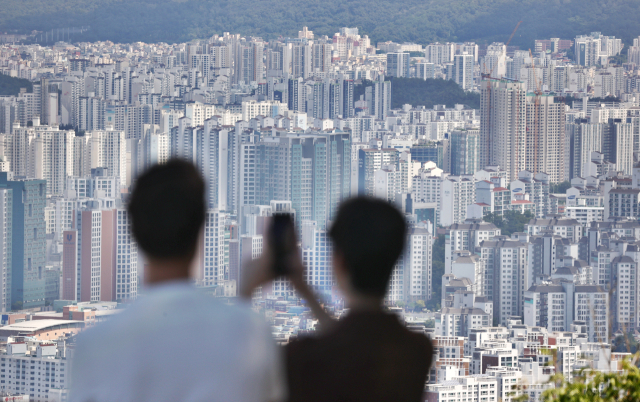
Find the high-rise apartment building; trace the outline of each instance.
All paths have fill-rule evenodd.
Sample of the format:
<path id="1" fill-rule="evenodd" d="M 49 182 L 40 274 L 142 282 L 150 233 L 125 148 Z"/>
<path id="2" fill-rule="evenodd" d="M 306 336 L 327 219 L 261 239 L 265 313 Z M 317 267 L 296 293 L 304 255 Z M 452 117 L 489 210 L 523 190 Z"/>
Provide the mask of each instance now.
<path id="1" fill-rule="evenodd" d="M 202 286 L 223 285 L 228 266 L 225 257 L 225 221 L 228 215 L 215 209 L 209 209 L 206 214 L 204 228 L 204 232 L 197 256 L 198 262 L 198 268 L 195 274 L 196 282 Z"/>
<path id="2" fill-rule="evenodd" d="M 47 195 L 62 195 L 65 189 L 67 177 L 73 175 L 73 167 L 75 155 L 74 150 L 75 133 L 71 130 L 60 130 L 56 127 L 39 125 L 37 117 L 33 126 L 25 127 L 14 126 L 11 160 L 11 164 L 15 176 L 46 180 L 47 186 Z"/>
<path id="3" fill-rule="evenodd" d="M 136 299 L 138 279 L 137 268 L 137 245 L 131 234 L 131 220 L 127 210 L 122 208 L 114 208 L 114 200 L 103 199 L 94 201 L 74 211 L 73 228 L 63 232 L 62 293 L 66 300 L 85 301 L 131 301 Z"/>
<path id="4" fill-rule="evenodd" d="M 480 170 L 478 154 L 480 146 L 479 141 L 480 133 L 478 129 L 469 129 L 467 130 L 453 130 L 450 134 L 450 152 L 451 174 L 459 176 L 462 175 L 473 175 L 476 171 Z"/>
<path id="5" fill-rule="evenodd" d="M 9 188 L 0 188 L 0 312 L 11 311 L 12 265 L 12 249 L 13 227 L 12 223 L 13 213 L 13 190 Z"/>
<path id="6" fill-rule="evenodd" d="M 525 292 L 523 313 L 524 319 L 524 324 L 531 326 L 540 326 L 552 331 L 562 332 L 570 330 L 573 321 L 580 321 L 586 323 L 588 342 L 600 342 L 608 336 L 609 310 L 609 295 L 601 286 L 591 285 L 577 285 L 568 281 L 563 281 L 559 283 L 546 283 L 534 285 Z"/>
<path id="7" fill-rule="evenodd" d="M 420 300 L 430 300 L 432 295 L 432 252 L 433 236 L 429 227 L 433 223 L 419 223 L 409 228 L 406 244 L 404 262 L 407 267 L 405 274 L 405 279 L 407 291 L 406 296 L 408 302 Z"/>
<path id="8" fill-rule="evenodd" d="M 264 64 L 263 60 L 264 54 L 264 44 L 257 42 L 248 42 L 240 45 L 237 51 L 239 63 L 238 70 L 238 81 L 242 81 L 246 84 L 253 82 L 260 83 L 264 81 Z"/>
<path id="9" fill-rule="evenodd" d="M 455 43 L 447 43 L 443 44 L 435 42 L 437 43 L 428 44 L 425 48 L 425 57 L 428 63 L 432 63 L 438 65 L 442 65 L 446 63 L 452 62 L 455 54 Z"/>
<path id="10" fill-rule="evenodd" d="M 247 122 L 258 116 L 271 117 L 275 117 L 278 115 L 284 115 L 288 109 L 287 105 L 277 101 L 260 101 L 251 100 L 242 102 L 242 120 Z M 195 126 L 198 124 L 191 123 Z"/>
<path id="11" fill-rule="evenodd" d="M 482 81 L 481 86 L 481 104 L 480 146 L 479 159 L 481 168 L 490 165 L 498 165 L 507 172 L 507 181 L 513 180 L 520 171 L 524 170 L 526 158 L 525 150 L 526 144 L 526 103 L 525 88 L 523 83 L 504 80 L 495 80 L 491 79 Z"/>
<path id="12" fill-rule="evenodd" d="M 360 149 L 358 155 L 358 186 L 360 195 L 374 196 L 375 182 L 375 172 L 379 170 L 384 166 L 393 165 L 393 166 L 397 165 L 399 158 L 399 152 L 395 149 Z"/>
<path id="13" fill-rule="evenodd" d="M 577 119 L 572 123 L 566 125 L 566 132 L 567 142 L 569 145 L 569 177 L 566 179 L 572 179 L 578 177 L 586 177 L 585 167 L 586 163 L 590 161 L 591 152 L 602 152 L 602 137 L 604 125 L 600 123 L 589 123 L 587 119 Z"/>
<path id="14" fill-rule="evenodd" d="M 9 180 L 6 172 L 0 172 L 0 189 L 11 190 L 11 273 L 11 307 L 19 309 L 45 306 L 45 277 L 46 231 L 44 215 L 46 200 L 46 180 Z M 7 199 L 7 207 L 9 206 L 9 200 Z"/>
<path id="15" fill-rule="evenodd" d="M 391 108 L 391 81 L 384 81 L 384 77 L 382 75 L 373 85 L 366 88 L 365 93 L 365 101 L 366 99 L 369 114 L 373 115 L 378 119 L 382 120 L 386 118 Z"/>
<path id="16" fill-rule="evenodd" d="M 204 121 L 210 118 L 216 114 L 216 110 L 215 105 L 205 104 L 198 102 L 187 102 L 185 105 L 185 111 L 184 116 L 190 119 L 193 126 L 200 126 L 204 124 Z M 176 124 L 175 124 L 168 128 L 173 128 Z M 167 113 L 168 116 L 172 114 Z"/>
<path id="17" fill-rule="evenodd" d="M 458 223 L 462 223 L 466 220 L 467 214 L 467 207 L 475 202 L 475 181 L 472 176 L 448 176 L 442 180 L 440 208 L 440 224 L 444 226 L 449 226 Z"/>
<path id="18" fill-rule="evenodd" d="M 624 119 L 610 118 L 607 124 L 604 125 L 602 137 L 602 151 L 605 160 L 615 164 L 618 171 L 622 171 L 627 175 L 631 175 L 633 167 L 633 147 L 634 127 L 629 118 Z"/>
<path id="19" fill-rule="evenodd" d="M 313 71 L 327 73 L 331 71 L 331 66 L 333 46 L 331 43 L 317 43 L 312 45 L 313 61 Z"/>
<path id="20" fill-rule="evenodd" d="M 287 91 L 287 97 L 288 109 L 293 111 L 306 112 L 306 108 L 307 94 L 306 87 L 302 78 L 291 78 L 288 80 Z"/>
<path id="21" fill-rule="evenodd" d="M 493 301 L 494 321 L 501 325 L 506 325 L 511 316 L 522 316 L 525 287 L 525 274 L 527 269 L 528 253 L 528 245 L 519 241 L 507 240 L 495 240 L 493 241 L 484 241 L 480 244 L 481 256 L 484 266 L 484 295 Z"/>
<path id="22" fill-rule="evenodd" d="M 435 64 L 433 63 L 416 63 L 415 67 L 416 69 L 416 77 L 419 78 L 426 80 L 427 79 L 434 79 L 435 77 Z"/>
<path id="23" fill-rule="evenodd" d="M 409 53 L 403 52 L 399 52 L 397 53 L 387 53 L 386 58 L 387 65 L 386 70 L 387 75 L 398 78 L 399 77 L 409 77 Z"/>
<path id="24" fill-rule="evenodd" d="M 306 282 L 317 292 L 326 296 L 331 296 L 334 284 L 334 280 L 332 262 L 332 255 L 333 247 L 326 230 L 320 229 L 314 221 L 304 221 L 302 224 L 302 231 L 301 235 L 302 241 L 301 245 L 303 262 L 306 268 L 305 273 Z M 274 293 L 284 295 L 286 292 L 285 284 L 275 284 Z"/>
<path id="25" fill-rule="evenodd" d="M 526 96 L 526 132 L 525 155 L 525 169 L 534 173 L 543 172 L 548 174 L 550 182 L 557 183 L 565 181 L 566 162 L 565 157 L 565 102 L 556 102 L 553 96 L 540 95 Z"/>
<path id="26" fill-rule="evenodd" d="M 454 81 L 463 89 L 467 91 L 473 89 L 473 82 L 474 62 L 473 55 L 469 54 L 461 54 L 457 55 L 454 55 Z"/>
<path id="27" fill-rule="evenodd" d="M 291 73 L 293 78 L 300 78 L 307 79 L 312 75 L 313 69 L 312 71 L 313 64 L 312 45 L 307 43 L 293 43 L 291 50 Z"/>

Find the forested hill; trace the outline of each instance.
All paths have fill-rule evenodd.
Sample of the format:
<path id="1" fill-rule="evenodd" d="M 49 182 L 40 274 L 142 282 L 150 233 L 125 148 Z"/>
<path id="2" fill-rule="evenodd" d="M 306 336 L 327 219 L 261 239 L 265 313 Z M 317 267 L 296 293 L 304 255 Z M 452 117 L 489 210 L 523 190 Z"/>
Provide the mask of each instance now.
<path id="1" fill-rule="evenodd" d="M 29 80 L 11 77 L 7 75 L 0 74 L 0 96 L 13 95 L 15 96 L 19 94 L 21 88 L 26 88 L 28 92 L 32 92 L 32 84 Z"/>
<path id="2" fill-rule="evenodd" d="M 637 22 L 640 11 L 640 1 L 636 0 L 330 0 L 322 1 L 303 0 L 2 0 L 0 10 L 0 31 L 18 30 L 22 32 L 84 26 L 90 26 L 90 30 L 72 40 L 111 40 L 116 42 L 155 41 L 175 42 L 208 37 L 216 33 L 230 32 L 263 37 L 267 39 L 283 36 L 295 36 L 304 24 L 317 34 L 331 36 L 342 26 L 359 27 L 362 34 L 368 34 L 374 43 L 381 41 L 411 41 L 424 44 L 434 41 L 461 41 L 474 40 L 482 43 L 507 40 L 519 20 L 523 22 L 511 43 L 526 48 L 533 47 L 533 39 L 556 37 L 571 39 L 577 35 L 597 31 L 620 38 L 627 44 L 640 34 L 640 26 Z"/>
<path id="3" fill-rule="evenodd" d="M 391 109 L 398 109 L 407 104 L 414 106 L 424 106 L 429 109 L 436 105 L 445 105 L 448 107 L 453 107 L 457 104 L 461 104 L 476 109 L 480 109 L 480 93 L 466 92 L 460 86 L 453 81 L 449 80 L 435 79 L 403 78 L 396 78 L 388 77 L 391 82 Z M 374 84 L 367 80 L 355 86 L 354 91 L 354 99 L 359 100 L 361 95 L 365 95 L 365 88 Z"/>

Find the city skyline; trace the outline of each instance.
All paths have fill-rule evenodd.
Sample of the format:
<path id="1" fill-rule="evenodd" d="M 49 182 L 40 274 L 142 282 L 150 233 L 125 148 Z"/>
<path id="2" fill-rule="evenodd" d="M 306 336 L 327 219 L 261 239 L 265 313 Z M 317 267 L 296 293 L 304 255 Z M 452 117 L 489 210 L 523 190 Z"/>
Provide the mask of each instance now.
<path id="1" fill-rule="evenodd" d="M 618 38 L 594 31 L 571 38 L 539 38 L 530 52 L 499 42 L 374 43 L 356 27 L 343 27 L 331 37 L 319 36 L 304 26 L 295 38 L 272 40 L 227 33 L 183 43 L 58 42 L 52 45 L 0 43 L 0 74 L 31 81 L 32 90 L 0 97 L 0 309 L 0 340 L 7 341 L 6 356 L 22 355 L 21 337 L 29 332 L 29 356 L 50 363 L 67 356 L 75 333 L 98 323 L 145 296 L 145 270 L 148 263 L 132 235 L 128 201 L 138 177 L 150 167 L 178 158 L 192 163 L 205 180 L 206 217 L 194 260 L 192 283 L 203 293 L 236 304 L 245 266 L 261 256 L 272 215 L 292 213 L 307 283 L 338 316 L 346 306 L 333 272 L 333 246 L 328 234 L 341 202 L 358 195 L 387 200 L 403 214 L 408 225 L 404 251 L 395 264 L 384 301 L 410 328 L 430 336 L 437 354 L 425 387 L 425 400 L 444 400 L 450 392 L 465 390 L 476 395 L 490 389 L 487 401 L 510 400 L 519 392 L 538 402 L 555 372 L 571 378 L 579 367 L 616 371 L 603 361 L 619 362 L 627 355 L 609 347 L 619 334 L 640 328 L 640 272 L 640 36 L 628 47 Z M 279 344 L 315 330 L 315 323 L 288 278 L 279 278 L 253 292 L 252 307 L 265 315 Z M 478 99 L 478 109 L 462 103 L 393 107 L 392 98 L 401 96 L 399 82 L 446 81 Z M 68 380 L 59 378 L 55 391 L 34 379 L 30 385 L 7 379 L 6 389 L 42 401 L 67 394 Z M 560 363 L 547 367 L 549 354 L 542 350 L 555 350 Z M 527 383 L 532 388 L 511 394 L 511 385 Z"/>

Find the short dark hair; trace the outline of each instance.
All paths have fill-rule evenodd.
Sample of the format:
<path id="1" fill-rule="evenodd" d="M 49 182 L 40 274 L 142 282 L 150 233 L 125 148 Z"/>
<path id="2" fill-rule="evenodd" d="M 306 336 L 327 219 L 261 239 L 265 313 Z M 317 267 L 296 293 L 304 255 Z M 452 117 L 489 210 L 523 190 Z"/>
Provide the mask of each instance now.
<path id="1" fill-rule="evenodd" d="M 355 197 L 343 202 L 339 209 L 335 220 L 328 233 L 333 241 L 334 250 L 342 256 L 350 276 L 351 284 L 356 291 L 369 295 L 379 297 L 384 297 L 392 271 L 396 262 L 403 251 L 407 229 L 406 222 L 400 211 L 384 200 L 367 197 Z"/>
<path id="2" fill-rule="evenodd" d="M 205 218 L 206 209 L 205 202 L 205 185 L 203 180 L 194 165 L 186 161 L 178 159 L 171 159 L 165 164 L 153 166 L 140 176 L 136 183 L 128 205 L 128 209 L 131 216 L 133 234 L 143 252 L 153 258 L 180 258 L 192 256 L 196 249 L 197 243 Z"/>

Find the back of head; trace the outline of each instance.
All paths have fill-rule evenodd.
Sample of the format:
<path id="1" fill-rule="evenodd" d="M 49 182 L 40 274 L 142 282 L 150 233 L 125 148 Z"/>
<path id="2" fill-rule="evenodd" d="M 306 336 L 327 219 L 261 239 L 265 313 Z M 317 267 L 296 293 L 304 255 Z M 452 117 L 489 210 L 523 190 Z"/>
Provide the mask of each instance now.
<path id="1" fill-rule="evenodd" d="M 357 197 L 345 201 L 340 207 L 336 218 L 329 233 L 333 241 L 335 251 L 343 257 L 346 268 L 349 272 L 351 284 L 354 290 L 366 295 L 378 297 L 384 297 L 392 271 L 397 260 L 403 251 L 407 228 L 405 220 L 400 211 L 387 202 L 380 199 L 365 197 Z"/>
<path id="2" fill-rule="evenodd" d="M 131 216 L 133 234 L 144 253 L 151 258 L 159 259 L 192 258 L 195 252 L 198 239 L 205 217 L 205 185 L 199 173 L 191 163 L 177 159 L 173 159 L 162 165 L 156 165 L 146 171 L 137 181 L 129 202 L 128 209 Z"/>

